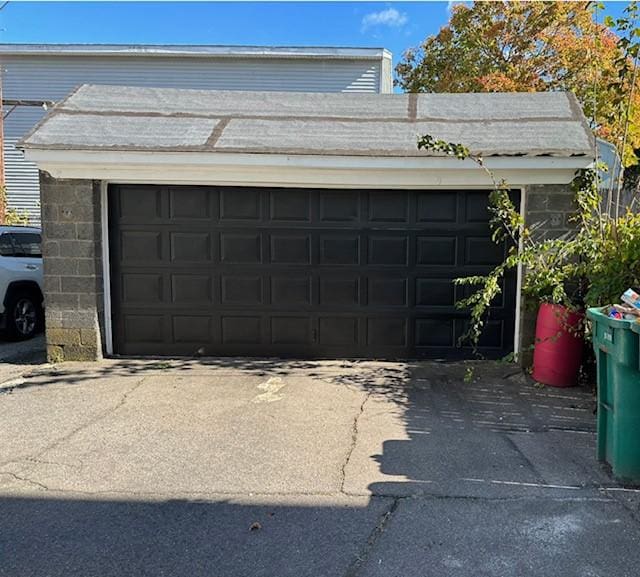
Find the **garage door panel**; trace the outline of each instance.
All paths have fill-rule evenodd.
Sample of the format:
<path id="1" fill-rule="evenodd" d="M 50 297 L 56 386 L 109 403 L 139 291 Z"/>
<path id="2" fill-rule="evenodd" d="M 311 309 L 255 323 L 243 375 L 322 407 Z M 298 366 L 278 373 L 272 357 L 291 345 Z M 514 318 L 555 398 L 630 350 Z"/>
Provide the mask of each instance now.
<path id="1" fill-rule="evenodd" d="M 138 343 L 160 343 L 164 341 L 165 323 L 164 316 L 159 314 L 155 315 L 151 314 L 143 315 L 126 314 L 124 317 L 124 337 L 127 342 Z"/>
<path id="2" fill-rule="evenodd" d="M 235 275 L 223 275 L 221 280 L 222 282 L 221 305 L 260 305 L 264 303 L 263 294 L 263 280 L 261 276 Z"/>
<path id="3" fill-rule="evenodd" d="M 465 253 L 463 265 L 492 265 L 503 260 L 506 255 L 506 247 L 504 243 L 499 245 L 493 242 L 489 236 L 479 237 L 474 236 L 465 238 Z"/>
<path id="4" fill-rule="evenodd" d="M 360 191 L 321 191 L 319 195 L 319 208 L 320 212 L 319 221 L 325 223 L 355 223 L 360 220 L 361 210 L 361 198 Z"/>
<path id="5" fill-rule="evenodd" d="M 270 201 L 270 218 L 273 220 L 288 221 L 311 222 L 311 195 L 310 191 L 291 189 L 277 189 L 270 191 L 269 199 Z"/>
<path id="6" fill-rule="evenodd" d="M 489 223 L 490 215 L 488 208 L 487 197 L 483 191 L 471 191 L 464 196 L 465 200 L 464 205 L 465 209 L 465 213 L 464 217 L 466 222 L 471 223 Z"/>
<path id="7" fill-rule="evenodd" d="M 430 347 L 451 348 L 455 346 L 454 337 L 455 339 L 455 319 L 443 317 L 441 318 L 427 318 L 415 320 L 415 344 L 419 347 Z"/>
<path id="8" fill-rule="evenodd" d="M 470 347 L 457 347 L 458 337 L 464 332 L 469 313 L 455 308 L 456 299 L 469 293 L 469 288 L 453 286 L 453 278 L 487 273 L 501 259 L 506 247 L 492 245 L 488 229 L 485 191 L 382 191 L 125 185 L 110 187 L 109 201 L 113 318 L 115 351 L 120 354 L 191 355 L 305 356 L 399 358 L 457 357 L 469 355 Z M 514 329 L 515 275 L 506 275 L 503 294 L 492 304 L 481 351 L 498 357 L 511 349 Z"/>
<path id="9" fill-rule="evenodd" d="M 400 234 L 392 235 L 372 234 L 369 236 L 368 249 L 368 255 L 367 264 L 377 266 L 407 266 L 409 255 L 408 253 L 409 241 L 407 236 Z"/>
<path id="10" fill-rule="evenodd" d="M 376 347 L 398 347 L 402 348 L 407 346 L 407 319 L 403 317 L 391 316 L 386 317 L 369 317 L 367 320 L 367 344 Z"/>
<path id="11" fill-rule="evenodd" d="M 368 304 L 377 307 L 404 307 L 408 306 L 408 282 L 406 278 L 383 277 L 377 277 L 373 276 L 368 278 Z"/>
<path id="12" fill-rule="evenodd" d="M 360 343 L 359 334 L 359 319 L 356 317 L 320 316 L 318 320 L 318 343 L 322 346 L 327 347 L 344 346 L 357 348 Z"/>
<path id="13" fill-rule="evenodd" d="M 339 265 L 344 266 L 348 265 L 355 266 L 359 265 L 361 260 L 360 249 L 360 237 L 351 233 L 332 233 L 328 234 L 321 234 L 319 238 L 319 265 Z"/>
<path id="14" fill-rule="evenodd" d="M 189 343 L 197 345 L 211 342 L 212 338 L 212 321 L 211 317 L 199 315 L 192 315 L 188 316 L 172 316 L 173 341 L 177 343 Z"/>
<path id="15" fill-rule="evenodd" d="M 428 266 L 456 266 L 458 258 L 457 255 L 457 249 L 458 239 L 453 236 L 419 236 L 417 239 L 416 264 Z"/>
<path id="16" fill-rule="evenodd" d="M 275 345 L 312 345 L 312 322 L 310 317 L 306 316 L 271 316 L 271 343 Z"/>
<path id="17" fill-rule="evenodd" d="M 451 278 L 443 278 L 419 277 L 415 279 L 416 290 L 415 293 L 415 305 L 418 307 L 451 307 L 455 305 L 456 299 L 455 295 L 457 287 L 453 283 Z"/>
<path id="18" fill-rule="evenodd" d="M 170 240 L 171 261 L 177 263 L 183 262 L 186 263 L 211 262 L 213 258 L 213 244 L 211 234 L 206 232 L 171 232 L 169 236 Z"/>
<path id="19" fill-rule="evenodd" d="M 319 303 L 320 307 L 346 307 L 351 308 L 359 306 L 361 299 L 360 290 L 360 277 L 351 275 L 337 276 L 327 276 L 320 277 L 319 284 Z"/>
<path id="20" fill-rule="evenodd" d="M 262 329 L 262 320 L 260 316 L 256 315 L 252 316 L 229 315 L 221 317 L 222 339 L 222 344 L 229 345 L 257 345 L 263 342 Z"/>
<path id="21" fill-rule="evenodd" d="M 157 220 L 162 218 L 162 188 L 154 186 L 139 186 L 131 187 L 123 186 L 118 189 L 118 193 L 119 218 L 122 223 L 143 221 L 145 222 Z"/>
<path id="22" fill-rule="evenodd" d="M 270 278 L 271 286 L 271 302 L 273 305 L 286 306 L 310 306 L 312 303 L 312 276 L 273 276 Z"/>
<path id="23" fill-rule="evenodd" d="M 239 193 L 237 189 L 231 188 L 224 188 L 220 190 L 220 221 L 242 221 L 244 220 L 253 221 L 261 219 L 261 194 L 259 189 L 248 189 L 243 193 Z"/>
<path id="24" fill-rule="evenodd" d="M 199 187 L 190 188 L 188 187 L 169 187 L 169 216 L 171 219 L 205 221 L 210 219 L 213 215 L 214 205 L 217 195 L 211 195 L 207 189 Z"/>
<path id="25" fill-rule="evenodd" d="M 212 275 L 192 274 L 171 274 L 171 301 L 173 304 L 184 305 L 196 304 L 205 306 L 213 303 L 213 286 L 214 284 Z"/>
<path id="26" fill-rule="evenodd" d="M 416 221 L 420 223 L 450 223 L 448 224 L 456 223 L 458 212 L 458 191 L 452 190 L 450 191 L 423 191 L 417 193 L 416 204 Z"/>
<path id="27" fill-rule="evenodd" d="M 123 301 L 134 304 L 149 304 L 153 305 L 162 303 L 163 299 L 163 279 L 161 274 L 155 273 L 126 273 L 121 276 L 122 298 Z"/>
<path id="28" fill-rule="evenodd" d="M 140 263 L 145 264 L 151 261 L 161 261 L 163 257 L 162 242 L 162 234 L 159 232 L 143 231 L 126 231 L 121 234 L 120 242 L 121 252 L 123 261 L 129 263 Z"/>
<path id="29" fill-rule="evenodd" d="M 262 239 L 260 233 L 221 233 L 221 262 L 229 264 L 260 263 L 262 260 Z"/>
<path id="30" fill-rule="evenodd" d="M 301 265 L 306 265 L 311 264 L 311 236 L 298 234 L 283 233 L 270 235 L 270 262 L 276 264 Z"/>
<path id="31" fill-rule="evenodd" d="M 369 194 L 369 221 L 373 223 L 407 223 L 409 216 L 409 194 L 405 191 L 374 191 Z"/>

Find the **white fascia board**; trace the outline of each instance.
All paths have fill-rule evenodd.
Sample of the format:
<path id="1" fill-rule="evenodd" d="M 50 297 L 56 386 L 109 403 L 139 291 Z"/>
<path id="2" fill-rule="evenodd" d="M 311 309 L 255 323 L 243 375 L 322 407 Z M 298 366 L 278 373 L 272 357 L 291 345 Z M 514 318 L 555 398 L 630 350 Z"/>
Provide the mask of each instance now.
<path id="1" fill-rule="evenodd" d="M 68 178 L 106 180 L 111 182 L 222 185 L 283 186 L 346 188 L 416 188 L 470 186 L 486 187 L 492 184 L 490 176 L 472 161 L 438 157 L 379 157 L 176 152 L 77 151 L 25 149 L 25 157 L 56 178 Z M 497 179 L 505 179 L 512 187 L 536 184 L 567 184 L 573 180 L 576 170 L 589 166 L 593 160 L 586 157 L 561 158 L 549 157 L 496 157 L 485 159 L 485 166 L 492 171 Z"/>
<path id="2" fill-rule="evenodd" d="M 333 60 L 337 59 L 358 60 L 380 60 L 391 54 L 386 48 L 314 47 L 223 46 L 207 45 L 151 45 L 59 44 L 0 44 L 0 56 L 120 56 L 222 58 L 313 59 Z"/>

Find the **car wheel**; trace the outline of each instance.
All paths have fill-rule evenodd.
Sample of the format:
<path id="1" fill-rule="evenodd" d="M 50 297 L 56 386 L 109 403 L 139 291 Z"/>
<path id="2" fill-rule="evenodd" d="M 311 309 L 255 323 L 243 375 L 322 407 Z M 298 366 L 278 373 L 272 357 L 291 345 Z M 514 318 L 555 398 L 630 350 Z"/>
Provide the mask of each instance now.
<path id="1" fill-rule="evenodd" d="M 42 326 L 42 308 L 38 300 L 32 293 L 23 293 L 12 296 L 6 306 L 7 324 L 7 329 L 9 336 L 16 340 L 25 340 L 34 336 Z"/>

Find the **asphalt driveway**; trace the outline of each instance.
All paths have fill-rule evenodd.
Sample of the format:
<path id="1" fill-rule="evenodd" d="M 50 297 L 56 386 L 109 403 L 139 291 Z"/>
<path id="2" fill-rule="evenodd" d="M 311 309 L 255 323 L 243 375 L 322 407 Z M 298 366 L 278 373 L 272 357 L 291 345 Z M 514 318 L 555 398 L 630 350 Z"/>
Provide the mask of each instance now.
<path id="1" fill-rule="evenodd" d="M 466 364 L 220 360 L 195 361 L 107 361 L 99 364 L 25 367 L 3 372 L 0 396 L 0 576 L 278 576 L 517 577 L 555 575 L 566 577 L 637 576 L 640 559 L 637 491 L 617 485 L 595 461 L 594 403 L 589 391 L 536 388 L 510 365 L 479 364 L 472 382 L 465 382 Z"/>

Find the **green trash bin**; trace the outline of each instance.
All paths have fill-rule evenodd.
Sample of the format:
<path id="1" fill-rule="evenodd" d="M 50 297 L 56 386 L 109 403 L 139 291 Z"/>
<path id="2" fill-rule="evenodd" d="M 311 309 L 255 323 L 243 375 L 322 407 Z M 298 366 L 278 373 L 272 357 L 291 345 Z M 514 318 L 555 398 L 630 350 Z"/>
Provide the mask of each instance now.
<path id="1" fill-rule="evenodd" d="M 609 463 L 616 478 L 629 482 L 640 482 L 640 353 L 639 344 L 640 328 L 635 321 L 614 319 L 607 316 L 606 309 L 592 308 L 587 311 L 587 316 L 592 322 L 592 336 L 597 365 L 597 456 L 599 460 Z"/>

